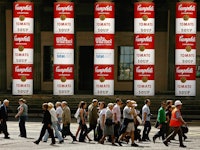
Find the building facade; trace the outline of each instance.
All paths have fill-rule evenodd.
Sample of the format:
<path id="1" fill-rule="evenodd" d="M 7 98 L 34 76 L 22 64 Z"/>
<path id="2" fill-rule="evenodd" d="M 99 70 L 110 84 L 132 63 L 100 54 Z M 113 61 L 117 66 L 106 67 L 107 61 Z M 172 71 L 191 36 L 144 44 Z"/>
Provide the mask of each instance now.
<path id="1" fill-rule="evenodd" d="M 155 86 L 155 94 L 174 93 L 175 89 L 175 48 L 176 44 L 175 39 L 175 27 L 176 1 L 172 0 L 154 0 L 155 6 Z M 94 3 L 97 1 L 91 0 L 74 0 L 74 63 L 74 88 L 75 94 L 83 94 L 81 93 L 93 94 L 94 56 Z M 54 11 L 53 6 L 55 0 L 31 0 L 34 4 L 34 42 L 33 67 L 34 71 L 33 80 L 33 93 L 53 93 L 53 48 L 54 44 L 53 25 L 53 15 Z M 134 3 L 138 1 L 130 0 L 123 1 L 121 0 L 112 0 L 115 4 L 115 33 L 114 56 L 114 89 L 115 93 L 133 93 L 134 89 L 134 51 Z M 0 38 L 1 65 L 0 74 L 0 89 L 2 92 L 9 92 L 12 90 L 12 86 L 13 42 L 13 1 L 2 0 L 0 3 L 0 9 L 1 13 L 0 20 L 1 31 Z M 200 50 L 200 45 L 198 41 L 200 41 L 199 14 L 199 10 L 200 4 L 197 0 L 197 18 L 196 51 L 197 70 L 196 87 L 196 91 L 200 91 L 200 80 L 198 77 L 198 70 L 200 70 Z M 200 95 L 196 92 L 198 97 Z"/>

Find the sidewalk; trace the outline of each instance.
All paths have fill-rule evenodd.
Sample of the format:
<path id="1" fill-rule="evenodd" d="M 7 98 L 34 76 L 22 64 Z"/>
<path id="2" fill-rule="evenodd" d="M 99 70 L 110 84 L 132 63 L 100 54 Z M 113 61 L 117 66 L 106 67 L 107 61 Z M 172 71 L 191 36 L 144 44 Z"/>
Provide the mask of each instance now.
<path id="1" fill-rule="evenodd" d="M 54 146 L 50 146 L 51 140 L 50 138 L 47 143 L 42 142 L 41 141 L 39 145 L 34 144 L 33 141 L 35 141 L 38 137 L 42 126 L 41 122 L 28 122 L 26 123 L 27 133 L 27 137 L 29 138 L 24 138 L 18 137 L 19 133 L 18 121 L 8 121 L 7 124 L 11 139 L 3 139 L 4 135 L 0 133 L 0 150 L 35 150 L 33 149 L 42 150 L 95 150 L 109 150 L 114 148 L 116 150 L 130 150 L 135 149 L 140 150 L 138 149 L 147 150 L 173 150 L 182 149 L 184 148 L 179 148 L 178 140 L 172 141 L 167 148 L 164 144 L 163 144 L 161 140 L 157 139 L 155 144 L 152 142 L 148 142 L 136 143 L 140 146 L 138 148 L 132 147 L 131 147 L 129 142 L 129 144 L 123 144 L 123 146 L 122 147 L 118 146 L 113 146 L 109 143 L 105 142 L 105 144 L 104 145 L 96 143 L 95 141 L 83 143 L 78 142 L 72 143 L 72 139 L 68 136 L 65 140 L 63 144 L 55 144 Z M 188 147 L 184 149 L 191 150 L 195 150 L 199 149 L 200 145 L 200 126 L 190 125 L 189 126 L 189 133 L 187 134 L 188 138 L 184 143 L 184 144 Z M 72 133 L 75 133 L 78 126 L 77 122 L 71 124 L 71 129 Z M 150 138 L 152 138 L 156 131 L 158 130 L 153 127 L 150 133 Z M 88 135 L 92 138 L 93 137 L 92 132 Z M 143 129 L 141 125 L 140 127 L 138 128 Z M 175 138 L 178 139 L 178 137 Z"/>

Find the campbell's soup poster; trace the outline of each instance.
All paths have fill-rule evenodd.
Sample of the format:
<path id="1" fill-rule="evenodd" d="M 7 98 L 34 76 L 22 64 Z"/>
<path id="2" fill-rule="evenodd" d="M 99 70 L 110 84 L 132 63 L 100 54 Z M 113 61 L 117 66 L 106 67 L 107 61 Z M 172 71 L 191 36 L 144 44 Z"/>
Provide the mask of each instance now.
<path id="1" fill-rule="evenodd" d="M 114 95 L 114 43 L 115 25 L 114 27 L 115 21 L 115 7 L 113 2 L 96 2 L 94 5 L 94 86 L 93 91 L 94 95 Z"/>

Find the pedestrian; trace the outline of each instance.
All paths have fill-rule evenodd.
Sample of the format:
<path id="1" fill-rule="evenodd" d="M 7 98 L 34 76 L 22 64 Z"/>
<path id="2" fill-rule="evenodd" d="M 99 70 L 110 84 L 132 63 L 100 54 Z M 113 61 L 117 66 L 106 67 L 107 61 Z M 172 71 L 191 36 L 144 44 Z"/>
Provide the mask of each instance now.
<path id="1" fill-rule="evenodd" d="M 80 122 L 79 123 L 81 132 L 80 130 L 79 141 L 80 142 L 85 142 L 85 138 L 88 134 L 88 128 L 86 124 L 86 120 L 87 114 L 86 109 L 87 105 L 86 102 L 82 101 L 80 105 L 79 115 L 80 117 Z M 91 140 L 90 138 L 89 141 Z"/>
<path id="2" fill-rule="evenodd" d="M 3 102 L 3 103 L 0 107 L 0 119 L 2 131 L 4 134 L 4 138 L 6 139 L 10 139 L 9 134 L 7 129 L 7 125 L 8 115 L 7 108 L 9 105 L 9 100 L 5 99 Z"/>
<path id="3" fill-rule="evenodd" d="M 39 144 L 45 134 L 46 130 L 47 130 L 50 136 L 52 141 L 51 144 L 52 145 L 56 144 L 55 143 L 55 139 L 52 127 L 51 126 L 52 124 L 50 111 L 49 113 L 48 108 L 48 103 L 43 103 L 42 107 L 44 111 L 43 122 L 42 120 L 43 125 L 41 129 L 40 135 L 38 139 L 35 141 L 34 142 L 35 144 Z"/>
<path id="4" fill-rule="evenodd" d="M 61 130 L 62 119 L 62 115 L 63 111 L 61 106 L 61 102 L 57 101 L 55 105 L 56 107 L 56 113 L 58 121 L 57 127 L 58 125 L 58 129 L 61 133 L 62 128 Z"/>
<path id="5" fill-rule="evenodd" d="M 173 131 L 172 132 L 163 142 L 166 146 L 168 146 L 168 142 L 173 138 L 174 138 L 177 133 L 178 133 L 179 139 L 179 143 L 180 145 L 178 146 L 182 147 L 186 147 L 183 143 L 183 141 L 182 136 L 183 136 L 181 127 L 182 125 L 186 125 L 186 123 L 182 117 L 181 113 L 182 103 L 180 100 L 176 100 L 174 104 L 176 108 L 172 111 L 172 113 L 170 123 L 170 128 L 171 126 Z"/>
<path id="6" fill-rule="evenodd" d="M 113 103 L 109 103 L 107 106 L 106 112 L 105 115 L 105 120 L 104 125 L 103 136 L 99 142 L 99 143 L 104 144 L 105 139 L 107 136 L 111 136 L 112 141 L 112 145 L 114 146 L 118 146 L 115 144 L 114 129 L 113 120 L 113 115 L 112 110 L 114 105 Z"/>
<path id="7" fill-rule="evenodd" d="M 163 141 L 165 139 L 166 127 L 166 122 L 167 124 L 166 117 L 166 112 L 165 114 L 166 105 L 165 101 L 162 101 L 161 104 L 161 106 L 158 111 L 157 119 L 157 123 L 158 123 L 157 127 L 159 130 L 153 137 L 153 142 L 155 143 L 156 138 L 160 137 L 161 135 Z"/>
<path id="8" fill-rule="evenodd" d="M 97 141 L 96 134 L 97 136 L 96 129 L 97 125 L 98 113 L 97 107 L 98 105 L 98 101 L 97 99 L 93 99 L 92 102 L 88 107 L 88 116 L 89 126 L 88 133 L 93 130 L 94 136 L 94 141 Z"/>
<path id="9" fill-rule="evenodd" d="M 18 136 L 26 138 L 27 136 L 25 124 L 26 120 L 27 122 L 28 112 L 28 107 L 26 103 L 26 100 L 22 98 L 20 98 L 18 102 L 19 103 L 18 112 L 15 116 L 15 118 L 18 118 L 19 116 L 19 123 L 20 135 Z"/>
<path id="10" fill-rule="evenodd" d="M 105 102 L 104 101 L 100 101 L 102 102 L 99 102 L 99 115 L 97 129 L 97 139 L 98 141 L 102 138 L 103 134 L 104 127 L 105 123 L 104 125 L 105 120 L 106 106 Z"/>
<path id="11" fill-rule="evenodd" d="M 143 132 L 142 141 L 150 141 L 149 134 L 149 133 L 151 129 L 151 121 L 150 123 L 151 115 L 152 115 L 150 111 L 150 108 L 149 108 L 151 104 L 151 103 L 150 99 L 146 99 L 145 102 L 144 106 L 142 108 L 142 119 L 144 127 Z"/>
<path id="12" fill-rule="evenodd" d="M 67 103 L 66 101 L 62 101 L 62 105 L 61 103 L 63 111 L 62 116 L 63 127 L 62 130 L 62 136 L 65 137 L 68 135 L 69 135 L 71 136 L 73 141 L 76 141 L 76 138 L 72 133 L 70 129 L 71 119 L 71 113 L 70 108 L 69 108 Z"/>
<path id="13" fill-rule="evenodd" d="M 114 133 L 116 140 L 116 142 L 118 142 L 117 139 L 118 140 L 120 132 L 119 134 L 120 130 L 121 124 L 121 110 L 122 102 L 120 98 L 116 98 L 116 104 L 114 106 L 112 112 L 113 110 L 113 114 L 114 128 Z"/>
<path id="14" fill-rule="evenodd" d="M 58 139 L 60 144 L 64 142 L 63 137 L 61 135 L 60 131 L 58 129 L 58 125 L 57 127 L 58 121 L 55 108 L 54 109 L 54 104 L 50 102 L 48 104 L 48 110 L 51 116 L 51 120 L 52 124 L 51 126 L 53 130 L 54 128 L 55 135 Z M 46 142 L 47 142 L 49 135 L 48 131 L 46 129 L 45 137 L 44 135 L 43 141 Z"/>
<path id="15" fill-rule="evenodd" d="M 121 142 L 128 134 L 131 138 L 131 146 L 136 147 L 138 147 L 138 143 L 137 145 L 134 141 L 134 134 L 135 128 L 134 123 L 136 120 L 137 115 L 135 110 L 132 104 L 131 100 L 127 100 L 126 103 L 126 105 L 123 110 L 123 123 L 121 131 L 121 134 L 118 141 L 120 146 L 122 146 L 121 143 Z"/>

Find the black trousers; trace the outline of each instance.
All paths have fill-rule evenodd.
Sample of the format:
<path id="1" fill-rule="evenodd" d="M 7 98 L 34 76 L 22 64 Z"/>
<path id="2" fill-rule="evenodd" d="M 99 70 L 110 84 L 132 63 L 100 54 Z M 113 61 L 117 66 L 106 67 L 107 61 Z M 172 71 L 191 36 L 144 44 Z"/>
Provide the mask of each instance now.
<path id="1" fill-rule="evenodd" d="M 96 135 L 97 137 L 96 128 L 97 124 L 89 124 L 89 126 L 88 133 L 92 131 L 93 129 L 94 135 L 94 139 L 96 142 L 97 138 Z"/>
<path id="2" fill-rule="evenodd" d="M 79 124 L 81 129 L 79 137 L 79 142 L 84 142 L 85 138 L 86 137 L 88 133 L 88 129 L 86 124 L 82 124 L 82 122 L 81 120 Z"/>
<path id="3" fill-rule="evenodd" d="M 65 125 L 67 126 L 63 126 L 62 132 L 62 136 L 63 138 L 67 136 L 68 135 L 72 137 L 74 141 L 75 139 L 75 137 L 72 133 L 70 129 L 70 124 Z"/>
<path id="4" fill-rule="evenodd" d="M 114 124 L 114 135 L 116 139 L 117 141 L 120 135 L 120 129 L 121 125 L 120 122 L 116 122 L 118 123 Z"/>
<path id="5" fill-rule="evenodd" d="M 4 120 L 1 122 L 2 132 L 4 133 L 5 137 L 8 137 L 9 133 L 8 135 L 7 126 L 6 120 Z"/>
<path id="6" fill-rule="evenodd" d="M 53 129 L 46 124 L 43 124 L 40 134 L 40 135 L 37 141 L 40 142 L 42 139 L 47 129 L 49 134 L 51 136 L 52 142 L 53 143 L 55 143 L 55 138 L 53 133 Z"/>
<path id="7" fill-rule="evenodd" d="M 25 125 L 26 119 L 28 117 L 24 116 L 20 116 L 19 118 L 19 122 L 20 136 L 23 137 L 27 137 L 26 133 L 26 129 Z"/>
<path id="8" fill-rule="evenodd" d="M 149 133 L 151 129 L 151 125 L 150 121 L 145 121 L 144 127 L 142 140 L 149 140 Z"/>
<path id="9" fill-rule="evenodd" d="M 157 138 L 161 136 L 163 141 L 165 139 L 166 127 L 166 123 L 162 123 L 162 125 L 160 129 L 154 136 L 156 138 Z"/>

